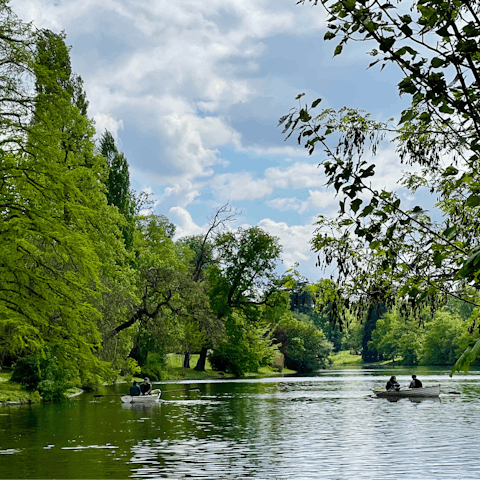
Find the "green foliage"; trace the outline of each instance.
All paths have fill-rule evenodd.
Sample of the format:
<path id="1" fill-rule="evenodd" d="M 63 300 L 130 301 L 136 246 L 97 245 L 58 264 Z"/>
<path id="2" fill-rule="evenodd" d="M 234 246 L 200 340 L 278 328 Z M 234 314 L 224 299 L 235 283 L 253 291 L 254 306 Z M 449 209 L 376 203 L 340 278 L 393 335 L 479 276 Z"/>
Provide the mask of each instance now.
<path id="1" fill-rule="evenodd" d="M 418 323 L 408 322 L 401 315 L 398 309 L 394 308 L 380 317 L 377 321 L 375 330 L 371 333 L 371 344 L 384 359 L 389 359 L 393 360 L 399 357 L 403 358 L 402 363 L 410 365 L 417 365 L 419 362 L 420 353 L 424 331 L 418 327 Z"/>
<path id="2" fill-rule="evenodd" d="M 105 182 L 107 189 L 107 200 L 109 205 L 116 206 L 124 218 L 124 223 L 122 226 L 122 232 L 127 250 L 132 249 L 133 239 L 133 232 L 135 228 L 134 220 L 135 214 L 135 201 L 134 194 L 130 188 L 130 179 L 128 163 L 123 153 L 119 152 L 115 144 L 114 139 L 110 132 L 105 131 L 100 141 L 100 150 L 107 162 L 107 177 Z"/>
<path id="3" fill-rule="evenodd" d="M 4 104 L 3 115 L 21 119 L 18 124 L 11 124 L 11 130 L 0 146 L 2 181 L 0 185 L 0 230 L 2 234 L 2 247 L 0 255 L 0 335 L 4 340 L 0 348 L 2 353 L 13 357 L 44 356 L 49 348 L 65 368 L 71 368 L 80 381 L 106 371 L 106 365 L 99 361 L 95 354 L 102 341 L 96 326 L 101 314 L 92 303 L 102 289 L 100 271 L 109 269 L 122 252 L 116 211 L 108 207 L 100 179 L 104 170 L 104 160 L 94 153 L 92 122 L 86 117 L 86 103 L 81 90 L 81 79 L 72 74 L 68 51 L 63 36 L 48 31 L 30 32 L 24 27 L 23 34 L 30 39 L 29 49 L 24 45 L 23 57 L 25 76 L 10 81 L 20 83 L 17 93 L 22 95 L 14 107 Z M 45 383 L 45 394 L 55 397 L 56 393 Z M 15 68 L 3 71 L 6 76 L 16 74 Z M 18 110 L 19 105 L 32 106 L 30 110 Z M 15 38 L 14 43 L 23 44 L 23 38 Z M 30 85 L 35 85 L 35 91 L 28 91 Z M 10 62 L 3 56 L 1 63 Z M 2 2 L 3 14 L 6 7 Z"/>
<path id="4" fill-rule="evenodd" d="M 425 324 L 425 333 L 423 339 L 420 357 L 420 365 L 453 365 L 457 357 L 458 345 L 457 340 L 466 329 L 465 325 L 459 317 L 450 313 L 447 309 L 441 309 L 435 313 L 434 317 Z"/>
<path id="5" fill-rule="evenodd" d="M 215 252 L 218 265 L 212 265 L 208 270 L 208 280 L 210 287 L 210 305 L 217 318 L 225 320 L 226 340 L 218 344 L 210 358 L 211 367 L 241 376 L 248 371 L 256 372 L 260 366 L 267 365 L 273 354 L 273 348 L 266 330 L 269 323 L 277 321 L 278 309 L 284 311 L 287 307 L 286 298 L 280 294 L 281 284 L 275 273 L 275 269 L 281 250 L 278 240 L 256 226 L 246 229 L 239 229 L 235 232 L 221 233 L 215 238 Z"/>
<path id="6" fill-rule="evenodd" d="M 164 354 L 156 353 L 148 353 L 147 359 L 141 368 L 141 375 L 144 377 L 149 377 L 151 381 L 161 381 L 163 373 L 166 367 L 166 357 Z"/>
<path id="7" fill-rule="evenodd" d="M 279 349 L 284 354 L 285 360 L 285 366 L 290 369 L 305 373 L 312 372 L 325 367 L 329 356 L 332 352 L 333 346 L 326 338 L 323 332 L 317 329 L 314 324 L 308 321 L 300 321 L 289 312 L 283 316 L 276 329 L 275 334 L 275 339 L 281 343 Z"/>
<path id="8" fill-rule="evenodd" d="M 453 365 L 458 355 L 459 347 L 466 337 L 466 325 L 472 320 L 467 318 L 462 319 L 447 306 L 432 314 L 428 308 L 422 311 L 420 320 L 422 327 L 417 323 L 409 322 L 402 316 L 398 307 L 384 314 L 377 322 L 376 328 L 372 335 L 372 343 L 385 359 L 393 359 L 397 357 L 403 357 L 402 364 L 439 365 Z"/>
<path id="9" fill-rule="evenodd" d="M 31 356 L 18 360 L 10 381 L 20 383 L 29 390 L 37 390 L 45 401 L 58 401 L 65 400 L 67 390 L 73 386 L 75 381 L 74 372 L 71 368 L 66 368 L 51 349 L 46 349 L 43 356 Z"/>
<path id="10" fill-rule="evenodd" d="M 12 402 L 21 404 L 30 403 L 38 403 L 42 401 L 42 397 L 40 395 L 38 391 L 26 391 L 24 387 L 17 383 L 8 381 L 0 381 L 0 404 L 8 404 Z"/>
<path id="11" fill-rule="evenodd" d="M 217 346 L 208 357 L 213 370 L 224 371 L 240 377 L 245 375 L 248 372 L 257 372 L 260 367 L 269 365 L 275 356 L 275 348 L 272 344 L 271 340 L 267 334 L 267 326 L 259 324 L 253 324 L 247 321 L 245 317 L 237 313 L 233 313 L 227 320 L 225 325 L 226 329 L 227 337 L 226 341 Z"/>
<path id="12" fill-rule="evenodd" d="M 215 247 L 217 254 L 218 267 L 210 268 L 210 274 L 212 306 L 216 314 L 220 316 L 229 314 L 232 308 L 241 307 L 246 311 L 255 312 L 254 304 L 261 302 L 259 291 L 263 293 L 264 301 L 278 289 L 278 281 L 275 271 L 281 251 L 278 238 L 272 236 L 258 227 L 251 227 L 247 229 L 238 228 L 235 232 L 220 233 L 215 240 Z"/>

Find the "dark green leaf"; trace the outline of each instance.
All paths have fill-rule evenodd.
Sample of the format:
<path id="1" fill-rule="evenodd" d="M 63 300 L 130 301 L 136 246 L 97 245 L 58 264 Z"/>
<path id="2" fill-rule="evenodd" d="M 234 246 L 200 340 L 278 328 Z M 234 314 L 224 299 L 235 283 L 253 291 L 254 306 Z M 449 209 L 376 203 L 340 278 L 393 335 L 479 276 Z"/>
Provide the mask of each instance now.
<path id="1" fill-rule="evenodd" d="M 401 31 L 408 37 L 412 36 L 413 32 L 413 31 L 407 24 L 403 24 L 400 28 Z"/>
<path id="2" fill-rule="evenodd" d="M 388 37 L 381 40 L 379 49 L 384 52 L 388 52 L 396 41 L 394 37 Z"/>
<path id="3" fill-rule="evenodd" d="M 445 63 L 446 62 L 442 59 L 437 57 L 433 57 L 431 61 L 431 64 L 433 68 L 438 68 L 444 65 Z"/>
<path id="4" fill-rule="evenodd" d="M 448 31 L 448 27 L 445 25 L 436 31 L 437 35 L 441 36 L 442 37 L 449 37 L 450 35 L 450 33 Z"/>
<path id="5" fill-rule="evenodd" d="M 362 200 L 360 199 L 355 199 L 351 204 L 351 209 L 356 213 L 358 210 L 362 202 Z"/>
<path id="6" fill-rule="evenodd" d="M 443 174 L 443 176 L 448 176 L 457 175 L 459 171 L 458 170 L 458 169 L 452 166 L 448 166 L 444 171 Z"/>
<path id="7" fill-rule="evenodd" d="M 452 238 L 455 234 L 457 230 L 457 228 L 455 225 L 444 230 L 443 235 L 444 236 L 447 238 Z"/>
<path id="8" fill-rule="evenodd" d="M 466 202 L 466 206 L 473 207 L 480 205 L 480 196 L 473 194 L 469 196 Z"/>

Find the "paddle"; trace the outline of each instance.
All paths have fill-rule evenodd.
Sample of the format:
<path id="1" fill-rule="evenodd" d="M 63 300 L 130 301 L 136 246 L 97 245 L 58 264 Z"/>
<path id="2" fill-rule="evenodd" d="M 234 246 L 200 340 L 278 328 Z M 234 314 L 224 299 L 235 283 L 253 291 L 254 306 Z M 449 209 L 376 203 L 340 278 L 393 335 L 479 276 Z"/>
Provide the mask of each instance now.
<path id="1" fill-rule="evenodd" d="M 169 390 L 165 390 L 161 392 L 163 393 L 166 393 L 184 391 L 200 391 L 200 389 L 196 388 L 189 388 L 187 389 Z M 96 398 L 100 397 L 119 396 L 123 396 L 127 395 L 123 393 L 121 394 L 99 394 L 93 396 Z"/>
<path id="2" fill-rule="evenodd" d="M 181 391 L 200 391 L 200 389 L 198 388 L 189 388 L 187 389 L 168 390 L 162 390 L 162 393 L 178 392 Z"/>
<path id="3" fill-rule="evenodd" d="M 93 397 L 101 397 L 118 396 L 124 396 L 125 394 L 121 393 L 123 394 L 106 394 L 102 395 L 102 394 L 93 395 Z"/>

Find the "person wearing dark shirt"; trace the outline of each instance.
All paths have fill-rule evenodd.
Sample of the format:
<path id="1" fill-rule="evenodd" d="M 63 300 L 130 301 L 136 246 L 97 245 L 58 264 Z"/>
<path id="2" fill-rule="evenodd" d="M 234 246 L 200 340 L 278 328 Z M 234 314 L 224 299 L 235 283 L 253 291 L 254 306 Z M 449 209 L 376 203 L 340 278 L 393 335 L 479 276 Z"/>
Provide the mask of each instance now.
<path id="1" fill-rule="evenodd" d="M 130 395 L 133 396 L 139 396 L 141 395 L 141 391 L 140 387 L 137 383 L 135 380 L 130 388 Z"/>
<path id="2" fill-rule="evenodd" d="M 409 386 L 409 388 L 422 388 L 423 386 L 421 381 L 416 378 L 416 375 L 412 375 L 412 380 Z"/>
<path id="3" fill-rule="evenodd" d="M 386 390 L 389 391 L 394 390 L 398 391 L 400 389 L 400 385 L 398 384 L 396 380 L 396 376 L 392 376 L 386 385 Z"/>
<path id="4" fill-rule="evenodd" d="M 152 389 L 152 385 L 148 377 L 145 377 L 144 381 L 141 385 L 140 387 L 143 395 L 148 395 L 151 393 Z"/>

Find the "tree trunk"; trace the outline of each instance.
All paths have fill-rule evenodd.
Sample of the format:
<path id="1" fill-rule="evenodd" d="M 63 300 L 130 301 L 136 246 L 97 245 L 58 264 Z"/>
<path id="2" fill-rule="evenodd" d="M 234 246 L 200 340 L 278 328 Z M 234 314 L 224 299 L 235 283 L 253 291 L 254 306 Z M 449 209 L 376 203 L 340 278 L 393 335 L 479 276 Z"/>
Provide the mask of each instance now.
<path id="1" fill-rule="evenodd" d="M 183 367 L 185 369 L 190 369 L 190 353 L 188 352 L 184 352 L 184 356 Z"/>
<path id="2" fill-rule="evenodd" d="M 200 353 L 200 356 L 198 360 L 197 364 L 194 369 L 194 370 L 199 371 L 205 371 L 206 360 L 207 356 L 208 348 L 206 347 L 202 347 L 202 349 Z"/>

